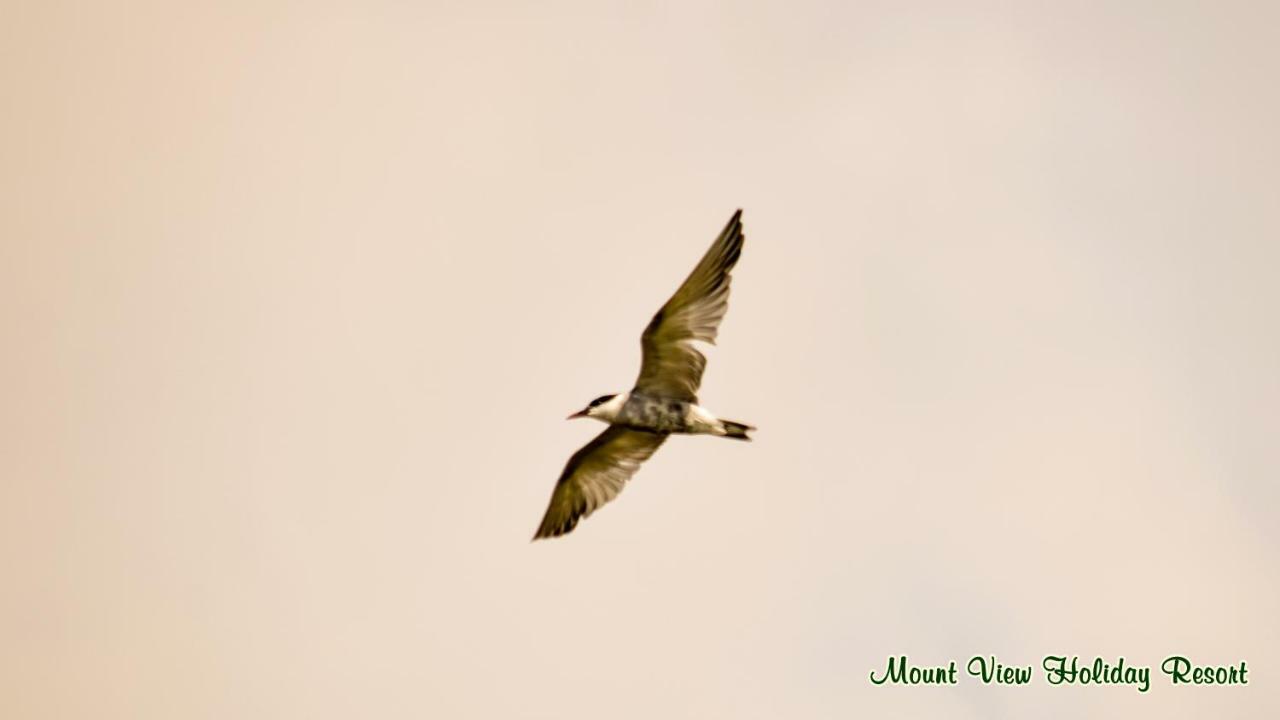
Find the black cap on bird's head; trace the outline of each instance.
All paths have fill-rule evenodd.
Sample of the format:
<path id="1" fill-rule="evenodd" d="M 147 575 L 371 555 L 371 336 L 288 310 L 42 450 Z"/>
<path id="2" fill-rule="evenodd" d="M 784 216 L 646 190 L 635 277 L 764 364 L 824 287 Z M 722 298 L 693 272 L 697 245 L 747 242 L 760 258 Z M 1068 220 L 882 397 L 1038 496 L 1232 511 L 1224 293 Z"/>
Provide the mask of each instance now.
<path id="1" fill-rule="evenodd" d="M 616 397 L 616 394 L 601 396 L 591 401 L 586 408 L 570 415 L 565 419 L 572 419 L 582 417 L 587 417 L 591 415 L 591 411 L 602 404 L 611 400 Z"/>

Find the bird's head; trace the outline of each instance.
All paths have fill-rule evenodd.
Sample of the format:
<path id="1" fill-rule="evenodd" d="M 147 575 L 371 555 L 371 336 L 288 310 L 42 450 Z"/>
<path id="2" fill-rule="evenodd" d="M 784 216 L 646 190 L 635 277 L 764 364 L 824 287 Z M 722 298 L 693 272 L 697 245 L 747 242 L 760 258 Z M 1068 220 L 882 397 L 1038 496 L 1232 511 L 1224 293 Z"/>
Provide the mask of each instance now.
<path id="1" fill-rule="evenodd" d="M 594 418 L 609 422 L 616 418 L 627 398 L 627 393 L 608 395 L 601 396 L 593 400 L 583 409 L 570 415 L 567 419 L 586 417 Z"/>

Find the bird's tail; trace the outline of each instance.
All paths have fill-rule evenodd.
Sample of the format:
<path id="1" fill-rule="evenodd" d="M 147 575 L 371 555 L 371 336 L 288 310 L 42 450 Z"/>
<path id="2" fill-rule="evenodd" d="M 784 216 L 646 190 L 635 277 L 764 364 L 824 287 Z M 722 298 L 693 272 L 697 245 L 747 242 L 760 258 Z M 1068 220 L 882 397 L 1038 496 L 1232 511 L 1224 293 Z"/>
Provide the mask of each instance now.
<path id="1" fill-rule="evenodd" d="M 722 420 L 721 423 L 725 431 L 724 437 L 748 441 L 752 439 L 747 433 L 757 429 L 753 426 L 728 420 Z"/>

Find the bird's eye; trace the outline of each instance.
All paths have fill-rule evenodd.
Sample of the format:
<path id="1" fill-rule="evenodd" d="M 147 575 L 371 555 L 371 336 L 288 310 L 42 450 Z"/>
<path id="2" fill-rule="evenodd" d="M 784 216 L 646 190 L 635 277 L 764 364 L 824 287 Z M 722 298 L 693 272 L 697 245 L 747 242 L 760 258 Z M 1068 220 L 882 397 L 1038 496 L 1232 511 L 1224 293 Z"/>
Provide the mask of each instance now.
<path id="1" fill-rule="evenodd" d="M 589 407 L 595 407 L 609 400 L 613 396 L 602 396 L 590 402 Z"/>

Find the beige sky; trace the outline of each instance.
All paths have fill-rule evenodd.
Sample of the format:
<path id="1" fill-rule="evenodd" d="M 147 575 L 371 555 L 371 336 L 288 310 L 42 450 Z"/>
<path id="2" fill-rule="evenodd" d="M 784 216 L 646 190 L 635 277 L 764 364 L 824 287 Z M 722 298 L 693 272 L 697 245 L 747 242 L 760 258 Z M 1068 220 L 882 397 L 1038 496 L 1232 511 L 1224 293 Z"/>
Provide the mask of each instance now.
<path id="1" fill-rule="evenodd" d="M 1278 714 L 1280 381 L 1280 113 L 1277 11 L 1263 3 L 900 4 L 282 3 L 34 3 L 5 9 L 0 27 L 0 390 L 0 716 L 7 718 L 433 718 L 1274 717 Z M 596 395 L 627 389 L 639 364 L 637 335 L 737 206 L 745 208 L 747 243 L 701 397 L 713 411 L 760 426 L 755 444 L 677 437 L 653 457 L 620 498 L 561 540 L 528 543 L 564 460 L 600 428 L 562 418 Z M 1039 659 L 1064 652 L 1155 666 L 1168 654 L 1251 666 L 1250 686 L 1226 688 L 1047 687 Z M 866 674 L 899 653 L 926 664 L 990 653 L 1038 671 L 1032 687 L 874 688 Z"/>

